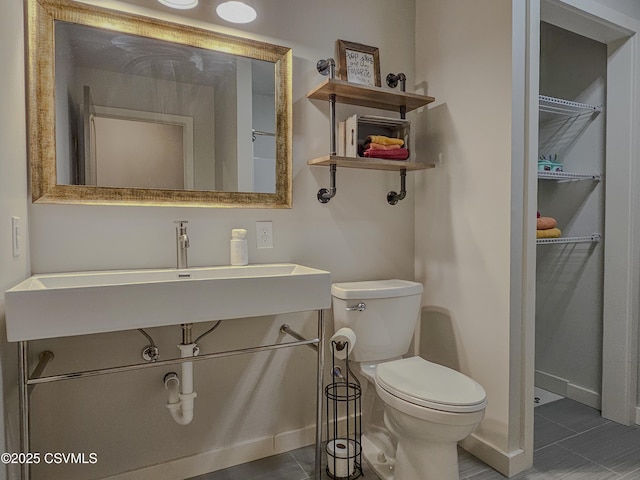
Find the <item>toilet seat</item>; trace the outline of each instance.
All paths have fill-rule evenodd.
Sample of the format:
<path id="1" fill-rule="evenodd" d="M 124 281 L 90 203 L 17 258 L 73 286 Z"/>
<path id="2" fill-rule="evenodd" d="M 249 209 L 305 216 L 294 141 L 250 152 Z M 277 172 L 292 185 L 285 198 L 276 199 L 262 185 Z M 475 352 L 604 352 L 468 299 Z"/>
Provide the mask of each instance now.
<path id="1" fill-rule="evenodd" d="M 486 393 L 480 384 L 459 372 L 435 363 L 429 362 L 420 357 L 417 356 L 378 364 L 375 376 L 376 385 L 395 397 L 415 405 L 451 413 L 469 413 L 484 410 L 486 406 Z"/>

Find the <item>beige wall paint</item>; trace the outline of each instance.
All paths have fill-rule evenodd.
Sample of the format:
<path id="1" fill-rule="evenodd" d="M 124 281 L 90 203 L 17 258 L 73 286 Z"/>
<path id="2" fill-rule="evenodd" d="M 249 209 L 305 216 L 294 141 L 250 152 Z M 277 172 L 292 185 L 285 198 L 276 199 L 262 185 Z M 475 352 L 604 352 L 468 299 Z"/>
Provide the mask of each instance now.
<path id="1" fill-rule="evenodd" d="M 338 172 L 338 195 L 325 206 L 316 201 L 317 190 L 328 185 L 329 169 L 307 166 L 305 161 L 328 153 L 328 103 L 306 100 L 306 93 L 324 79 L 315 71 L 316 60 L 335 55 L 335 43 L 338 38 L 379 47 L 382 73 L 403 71 L 413 79 L 415 3 L 411 0 L 399 2 L 391 9 L 381 0 L 306 2 L 283 0 L 278 11 L 266 11 L 260 22 L 236 33 L 293 47 L 294 185 L 292 210 L 258 210 L 52 205 L 31 205 L 29 212 L 32 231 L 30 248 L 33 272 L 42 272 L 170 266 L 175 264 L 174 219 L 188 219 L 191 242 L 189 257 L 192 266 L 228 264 L 228 248 L 231 228 L 248 228 L 251 263 L 290 261 L 330 270 L 334 281 L 414 277 L 413 175 L 408 180 L 409 197 L 394 208 L 386 203 L 386 192 L 399 188 L 398 174 L 344 169 Z M 269 451 L 255 452 L 258 456 L 277 448 L 276 434 L 314 425 L 314 356 L 307 348 L 199 364 L 196 369 L 196 420 L 188 428 L 175 425 L 163 407 L 166 400 L 162 379 L 165 369 L 51 385 L 36 389 L 33 396 L 34 448 L 43 451 L 98 451 L 100 460 L 96 466 L 35 468 L 34 478 L 88 478 L 117 473 L 262 438 L 274 438 Z M 41 342 L 32 345 L 32 359 L 44 348 L 52 349 L 57 357 L 49 372 L 138 362 L 145 340 L 136 331 Z M 311 337 L 315 328 L 315 314 L 302 315 L 241 321 L 225 324 L 202 344 L 205 351 L 279 341 L 278 326 L 285 321 Z M 180 338 L 179 327 L 152 331 L 164 358 L 175 356 Z M 257 220 L 273 220 L 275 248 L 256 250 L 255 224 Z M 3 17 L 13 25 L 22 25 L 21 8 L 8 9 L 3 2 Z M 21 153 L 10 181 L 24 181 L 24 146 Z M 337 110 L 339 120 L 353 113 L 381 113 L 340 105 Z M 24 114 L 23 103 L 16 102 L 6 114 L 13 118 Z M 12 52 L 16 71 L 21 73 L 22 55 Z M 23 98 L 17 84 L 7 96 Z M 27 194 L 21 190 L 16 199 L 23 205 Z M 164 474 L 179 478 L 183 473 L 167 470 Z M 207 26 L 229 32 L 229 27 Z M 331 315 L 326 330 L 331 333 Z M 15 440 L 8 448 L 16 451 Z"/>
<path id="2" fill-rule="evenodd" d="M 435 170 L 418 174 L 416 181 L 416 278 L 425 284 L 421 327 L 422 355 L 453 367 L 477 380 L 487 390 L 488 404 L 485 417 L 474 436 L 508 457 L 510 448 L 509 436 L 510 314 L 511 163 L 512 145 L 512 6 L 508 0 L 492 0 L 483 2 L 418 0 L 416 38 L 416 87 L 436 97 L 436 102 L 418 117 L 417 149 L 426 152 L 426 160 L 438 163 Z"/>

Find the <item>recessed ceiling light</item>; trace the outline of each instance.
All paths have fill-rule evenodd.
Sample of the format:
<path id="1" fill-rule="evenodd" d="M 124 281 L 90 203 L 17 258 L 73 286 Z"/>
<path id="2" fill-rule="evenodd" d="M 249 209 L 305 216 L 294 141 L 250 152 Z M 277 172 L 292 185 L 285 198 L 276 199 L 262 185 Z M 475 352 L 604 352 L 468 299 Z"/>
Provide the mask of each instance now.
<path id="1" fill-rule="evenodd" d="M 198 0 L 158 0 L 158 2 L 166 6 L 177 9 L 188 9 L 193 8 L 198 5 Z"/>
<path id="2" fill-rule="evenodd" d="M 216 13 L 223 19 L 233 23 L 249 23 L 256 19 L 257 15 L 256 10 L 250 5 L 244 2 L 232 0 L 233 1 L 223 1 L 218 4 L 216 8 Z"/>

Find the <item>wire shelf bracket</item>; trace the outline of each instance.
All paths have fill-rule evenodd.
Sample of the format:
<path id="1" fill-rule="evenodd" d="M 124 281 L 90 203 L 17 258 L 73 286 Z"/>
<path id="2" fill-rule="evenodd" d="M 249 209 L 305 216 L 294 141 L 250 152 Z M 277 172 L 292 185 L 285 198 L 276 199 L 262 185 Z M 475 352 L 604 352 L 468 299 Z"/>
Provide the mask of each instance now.
<path id="1" fill-rule="evenodd" d="M 599 173 L 589 174 L 583 174 L 567 172 L 547 171 L 538 171 L 538 179 L 555 180 L 563 181 L 580 180 L 590 180 L 599 181 L 603 179 L 603 174 Z"/>
<path id="2" fill-rule="evenodd" d="M 571 116 L 589 114 L 598 114 L 604 110 L 602 105 L 597 106 L 571 101 L 543 95 L 539 95 L 539 108 L 540 112 L 552 113 Z"/>
<path id="3" fill-rule="evenodd" d="M 553 244 L 565 244 L 588 243 L 599 243 L 603 236 L 599 233 L 595 233 L 587 236 L 573 237 L 547 238 L 545 239 L 536 239 L 536 244 L 540 245 Z"/>

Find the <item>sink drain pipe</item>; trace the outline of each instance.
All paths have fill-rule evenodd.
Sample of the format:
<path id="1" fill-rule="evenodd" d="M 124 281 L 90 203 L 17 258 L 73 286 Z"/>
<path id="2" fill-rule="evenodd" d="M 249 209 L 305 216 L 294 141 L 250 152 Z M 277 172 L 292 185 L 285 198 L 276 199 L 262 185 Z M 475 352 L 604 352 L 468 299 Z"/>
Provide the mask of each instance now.
<path id="1" fill-rule="evenodd" d="M 194 408 L 194 400 L 198 394 L 194 392 L 193 379 L 193 362 L 183 362 L 181 365 L 181 373 L 180 377 L 174 372 L 168 373 L 164 378 L 165 387 L 168 391 L 168 401 L 166 405 L 173 419 L 180 425 L 188 425 L 193 420 Z M 191 336 L 192 324 L 182 324 L 182 342 L 178 347 L 181 353 L 181 358 L 195 357 L 198 353 L 198 349 Z"/>

